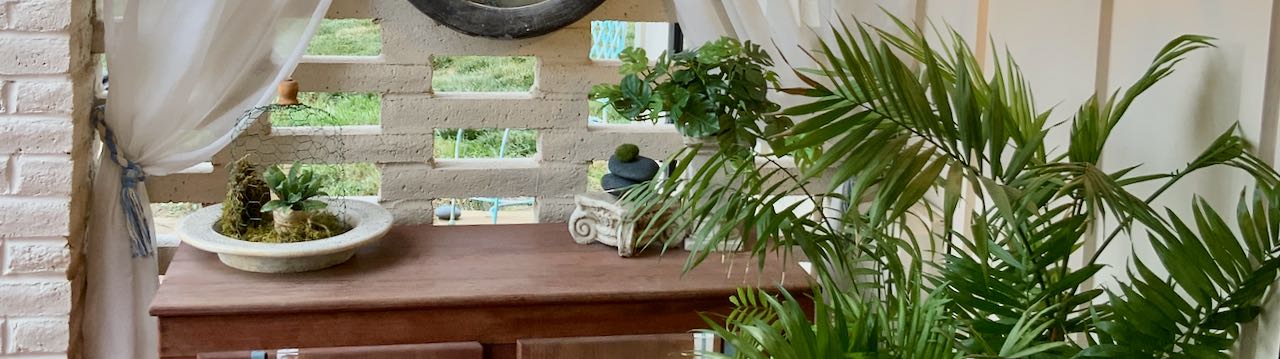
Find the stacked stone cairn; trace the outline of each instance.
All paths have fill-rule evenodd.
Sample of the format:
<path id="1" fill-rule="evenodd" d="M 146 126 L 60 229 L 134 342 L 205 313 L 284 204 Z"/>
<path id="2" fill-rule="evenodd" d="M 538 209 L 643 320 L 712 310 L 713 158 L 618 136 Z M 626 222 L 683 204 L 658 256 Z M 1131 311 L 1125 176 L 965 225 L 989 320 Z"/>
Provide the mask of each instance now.
<path id="1" fill-rule="evenodd" d="M 633 144 L 624 144 L 617 147 L 614 154 L 608 161 L 607 166 L 609 173 L 604 175 L 601 180 L 602 189 L 616 197 L 620 197 L 628 187 L 648 181 L 654 178 L 659 170 L 659 165 L 655 160 L 639 155 L 639 147 Z"/>

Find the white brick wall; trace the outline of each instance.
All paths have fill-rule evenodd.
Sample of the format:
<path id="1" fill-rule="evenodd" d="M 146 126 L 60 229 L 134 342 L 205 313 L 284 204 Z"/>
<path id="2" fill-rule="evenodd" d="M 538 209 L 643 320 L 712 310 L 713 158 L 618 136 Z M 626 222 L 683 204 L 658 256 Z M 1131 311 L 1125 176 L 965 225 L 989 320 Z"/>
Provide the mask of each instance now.
<path id="1" fill-rule="evenodd" d="M 339 0 L 329 9 L 331 18 L 379 18 L 383 29 L 383 52 L 380 58 L 326 58 L 321 62 L 303 61 L 294 73 L 302 91 L 333 92 L 376 92 L 382 94 L 382 122 L 373 133 L 351 134 L 338 141 L 318 135 L 272 133 L 270 129 L 248 132 L 232 145 L 244 151 L 260 146 L 274 150 L 257 160 L 268 162 L 289 162 L 300 156 L 324 162 L 374 162 L 382 172 L 381 203 L 392 211 L 399 223 L 431 223 L 432 199 L 477 196 L 529 196 L 537 199 L 539 222 L 565 222 L 572 207 L 572 195 L 586 191 L 588 166 L 594 160 L 606 160 L 618 143 L 637 143 L 649 157 L 662 158 L 683 145 L 672 127 L 588 127 L 588 92 L 595 83 L 619 80 L 616 67 L 591 61 L 587 56 L 591 46 L 590 21 L 595 20 L 670 22 L 664 3 L 648 0 L 609 0 L 581 21 L 544 36 L 520 40 L 496 40 L 466 36 L 441 26 L 402 0 Z M 443 55 L 536 56 L 538 68 L 534 88 L 529 94 L 436 94 L 431 88 L 431 57 Z M 441 128 L 523 128 L 539 130 L 538 158 L 499 161 L 481 160 L 458 161 L 432 158 L 433 130 Z M 149 178 L 148 188 L 152 201 L 219 202 L 225 192 L 225 171 L 221 169 L 230 158 L 226 153 L 214 158 L 215 173 Z M 321 144 L 338 158 L 317 158 L 295 143 Z"/>
<path id="2" fill-rule="evenodd" d="M 7 241 L 4 255 L 3 274 L 31 274 L 64 272 L 68 269 L 71 259 L 68 247 L 56 240 L 40 239 L 18 240 L 12 239 Z"/>
<path id="3" fill-rule="evenodd" d="M 21 155 L 15 156 L 14 175 L 14 193 L 18 195 L 38 197 L 49 196 L 65 196 L 71 194 L 72 168 L 70 155 Z"/>
<path id="4" fill-rule="evenodd" d="M 62 358 L 75 351 L 77 313 L 73 309 L 74 293 L 82 282 L 74 270 L 78 239 L 84 228 L 83 208 L 87 194 L 88 132 L 87 119 L 92 79 L 88 69 L 91 1 L 55 0 L 0 0 L 0 358 Z"/>
<path id="5" fill-rule="evenodd" d="M 26 0 L 12 3 L 12 11 L 14 15 L 9 21 L 7 30 L 44 32 L 65 30 L 70 26 L 72 17 L 70 1 L 60 0 Z"/>
<path id="6" fill-rule="evenodd" d="M 12 104 L 17 114 L 32 114 L 55 113 L 63 114 L 70 113 L 72 109 L 72 84 L 66 78 L 59 79 L 24 81 L 18 81 L 13 84 L 14 99 L 17 104 Z"/>
<path id="7" fill-rule="evenodd" d="M 48 353 L 65 353 L 69 346 L 69 337 L 67 329 L 68 321 L 66 317 L 54 317 L 28 318 L 15 319 L 11 318 L 7 320 L 7 339 L 6 352 L 15 355 Z"/>

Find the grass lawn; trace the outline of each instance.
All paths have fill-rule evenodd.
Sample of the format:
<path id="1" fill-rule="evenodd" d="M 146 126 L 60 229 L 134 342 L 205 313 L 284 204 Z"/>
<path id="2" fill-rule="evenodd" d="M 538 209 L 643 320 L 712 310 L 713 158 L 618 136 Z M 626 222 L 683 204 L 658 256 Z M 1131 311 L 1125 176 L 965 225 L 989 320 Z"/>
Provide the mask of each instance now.
<path id="1" fill-rule="evenodd" d="M 358 56 L 375 56 L 381 54 L 382 46 L 381 37 L 381 27 L 373 19 L 326 19 L 321 22 L 306 51 L 306 55 L 335 55 Z"/>
<path id="2" fill-rule="evenodd" d="M 508 56 L 439 56 L 432 58 L 432 87 L 435 92 L 525 92 L 530 91 L 534 83 L 537 61 L 534 57 Z"/>
<path id="3" fill-rule="evenodd" d="M 467 158 L 498 158 L 500 153 L 503 133 L 503 129 L 463 129 L 461 143 L 456 147 L 457 153 L 455 157 L 455 141 L 457 137 L 457 129 L 436 129 L 435 134 L 434 157 L 438 159 Z M 536 154 L 537 138 L 537 131 L 525 129 L 511 129 L 508 138 L 508 143 L 503 158 L 531 158 Z"/>
<path id="4" fill-rule="evenodd" d="M 607 173 L 607 161 L 600 161 L 598 160 L 591 163 L 588 168 L 588 192 L 604 192 L 601 183 L 602 176 Z"/>
<path id="5" fill-rule="evenodd" d="M 375 196 L 379 194 L 381 179 L 381 175 L 374 164 L 368 163 L 354 163 L 352 164 L 319 164 L 303 165 L 303 168 L 310 169 L 317 176 L 324 178 L 323 182 L 328 184 L 323 190 L 331 196 Z"/>
<path id="6" fill-rule="evenodd" d="M 376 125 L 380 123 L 381 113 L 381 95 L 376 93 L 325 93 L 303 92 L 298 97 L 301 102 L 324 112 L 307 111 L 287 112 L 276 112 L 271 114 L 271 124 L 275 127 L 306 126 L 333 126 Z"/>
<path id="7" fill-rule="evenodd" d="M 538 60 L 534 57 L 520 56 L 438 56 L 431 59 L 433 68 L 432 87 L 436 92 L 528 92 L 534 84 Z M 302 93 L 299 97 L 303 103 L 330 113 L 331 117 L 295 113 L 272 116 L 272 126 L 329 126 L 378 125 L 381 117 L 381 96 L 376 93 Z M 382 53 L 381 28 L 376 21 L 368 19 L 327 19 L 322 22 L 307 48 L 307 55 L 376 56 Z M 307 165 L 313 170 L 329 179 L 331 184 L 325 190 L 333 195 L 370 196 L 379 194 L 380 174 L 372 163 L 356 163 L 336 165 Z M 504 129 L 468 129 L 463 131 L 463 139 L 457 150 L 459 158 L 497 158 Z M 536 154 L 538 134 L 535 130 L 511 129 L 505 158 L 530 158 Z M 439 129 L 435 131 L 434 154 L 435 158 L 455 158 L 455 129 Z M 609 123 L 627 123 L 621 116 L 596 101 L 588 104 L 591 116 L 604 118 Z M 591 190 L 600 191 L 599 180 L 605 171 L 603 162 L 591 164 L 588 179 Z M 634 43 L 634 25 L 626 36 L 627 46 Z M 606 111 L 610 112 L 608 116 L 601 116 Z"/>

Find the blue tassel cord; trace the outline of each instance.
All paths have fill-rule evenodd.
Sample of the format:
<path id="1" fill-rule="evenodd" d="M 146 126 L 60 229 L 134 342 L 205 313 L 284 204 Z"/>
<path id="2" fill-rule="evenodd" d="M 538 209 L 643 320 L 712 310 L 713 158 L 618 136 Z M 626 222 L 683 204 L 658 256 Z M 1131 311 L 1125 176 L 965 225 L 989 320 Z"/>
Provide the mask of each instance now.
<path id="1" fill-rule="evenodd" d="M 146 214 L 146 207 L 138 193 L 138 185 L 145 181 L 146 176 L 140 165 L 123 157 L 119 152 L 114 132 L 105 124 L 105 110 L 100 105 L 93 113 L 94 121 L 98 128 L 99 133 L 113 163 L 122 167 L 120 200 L 131 239 L 131 249 L 133 257 L 148 257 L 154 255 L 154 237 L 153 228 Z"/>

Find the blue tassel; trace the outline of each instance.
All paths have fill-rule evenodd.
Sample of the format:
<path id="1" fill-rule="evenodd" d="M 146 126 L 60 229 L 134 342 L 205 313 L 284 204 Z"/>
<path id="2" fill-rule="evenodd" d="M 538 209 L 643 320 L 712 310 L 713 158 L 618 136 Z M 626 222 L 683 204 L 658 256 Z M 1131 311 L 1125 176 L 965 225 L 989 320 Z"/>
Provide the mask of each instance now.
<path id="1" fill-rule="evenodd" d="M 122 209 L 124 213 L 131 239 L 131 249 L 133 257 L 148 257 L 154 255 L 154 236 L 151 224 L 147 218 L 145 205 L 138 194 L 137 185 L 145 181 L 146 176 L 140 165 L 135 162 L 123 158 L 119 153 L 114 132 L 105 124 L 105 109 L 99 105 L 93 113 L 94 120 L 99 128 L 100 136 L 109 153 L 111 160 L 122 168 L 121 189 L 120 197 Z"/>

